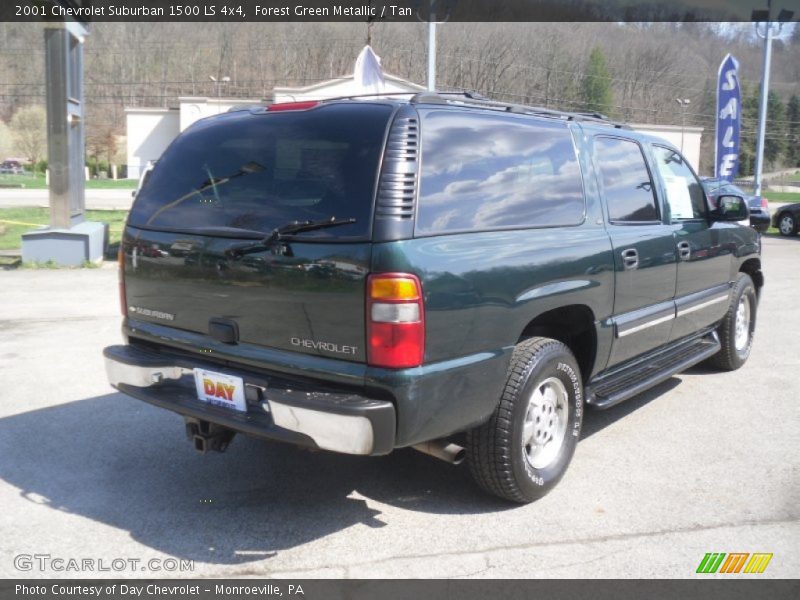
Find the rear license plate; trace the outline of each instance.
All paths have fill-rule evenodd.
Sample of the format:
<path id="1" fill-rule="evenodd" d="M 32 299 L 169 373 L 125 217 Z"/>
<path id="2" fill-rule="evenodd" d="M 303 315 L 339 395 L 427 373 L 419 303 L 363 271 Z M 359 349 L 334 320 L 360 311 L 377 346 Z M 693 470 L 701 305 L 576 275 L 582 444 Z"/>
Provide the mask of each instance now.
<path id="1" fill-rule="evenodd" d="M 214 405 L 242 412 L 247 411 L 244 390 L 244 383 L 242 378 L 206 370 L 195 368 L 194 373 L 197 395 L 199 400 Z"/>

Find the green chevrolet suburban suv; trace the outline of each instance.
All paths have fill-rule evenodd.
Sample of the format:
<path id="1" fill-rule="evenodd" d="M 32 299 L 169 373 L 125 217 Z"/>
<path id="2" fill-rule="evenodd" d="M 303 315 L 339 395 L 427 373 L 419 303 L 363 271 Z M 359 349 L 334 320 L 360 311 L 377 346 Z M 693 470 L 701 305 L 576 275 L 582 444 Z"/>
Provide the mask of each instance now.
<path id="1" fill-rule="evenodd" d="M 199 121 L 180 135 L 160 158 L 137 195 L 126 224 L 120 252 L 120 295 L 125 343 L 104 349 L 109 382 L 123 393 L 183 415 L 188 436 L 197 450 L 225 450 L 235 432 L 348 454 L 381 455 L 409 446 L 454 463 L 466 458 L 478 484 L 491 493 L 515 502 L 529 502 L 546 494 L 562 478 L 577 445 L 586 407 L 610 407 L 705 359 L 727 371 L 740 367 L 750 354 L 762 277 L 759 234 L 735 222 L 747 218 L 747 205 L 739 196 L 721 196 L 711 206 L 696 175 L 676 148 L 601 117 L 493 102 L 462 93 L 348 98 L 243 109 Z"/>

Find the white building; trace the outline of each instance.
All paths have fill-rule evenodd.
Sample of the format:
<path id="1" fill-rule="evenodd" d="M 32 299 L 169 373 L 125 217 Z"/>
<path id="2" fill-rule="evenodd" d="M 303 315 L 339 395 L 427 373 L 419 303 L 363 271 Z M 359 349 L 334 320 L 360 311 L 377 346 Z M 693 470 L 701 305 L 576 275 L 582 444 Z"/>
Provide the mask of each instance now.
<path id="1" fill-rule="evenodd" d="M 226 112 L 234 106 L 249 105 L 263 105 L 271 102 L 265 100 L 232 98 L 180 97 L 178 108 L 126 108 L 128 178 L 137 178 L 149 162 L 157 160 L 175 137 L 193 123 L 202 118 Z M 322 99 L 360 94 L 353 74 L 303 87 L 274 87 L 272 102 L 276 103 Z M 424 87 L 389 74 L 384 74 L 384 93 L 415 93 L 424 91 Z"/>
<path id="2" fill-rule="evenodd" d="M 345 77 L 333 79 L 302 87 L 275 87 L 273 91 L 273 99 L 275 103 L 320 100 L 328 98 L 344 97 L 363 94 L 363 89 L 355 82 L 353 74 Z M 425 87 L 389 74 L 384 74 L 383 94 L 398 93 L 416 93 L 425 91 Z"/>
<path id="3" fill-rule="evenodd" d="M 195 97 L 180 97 L 178 108 L 126 108 L 127 152 L 128 178 L 138 179 L 142 170 L 152 161 L 156 161 L 167 147 L 177 135 L 199 119 L 226 112 L 234 106 L 264 104 L 263 100 Z"/>
<path id="4" fill-rule="evenodd" d="M 127 177 L 138 179 L 143 168 L 151 161 L 157 160 L 169 144 L 180 132 L 180 118 L 178 109 L 158 108 L 126 108 Z"/>
<path id="5" fill-rule="evenodd" d="M 636 131 L 661 138 L 667 141 L 682 151 L 682 153 L 695 171 L 699 173 L 701 138 L 704 128 L 700 127 L 644 124 L 631 124 L 630 126 Z"/>

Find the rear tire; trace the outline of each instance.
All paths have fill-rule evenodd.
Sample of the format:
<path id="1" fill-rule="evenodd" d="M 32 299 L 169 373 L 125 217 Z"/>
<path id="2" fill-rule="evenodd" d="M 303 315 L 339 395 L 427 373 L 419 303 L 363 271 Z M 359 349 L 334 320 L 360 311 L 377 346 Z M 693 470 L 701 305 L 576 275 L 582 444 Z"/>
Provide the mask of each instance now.
<path id="1" fill-rule="evenodd" d="M 709 360 L 710 364 L 723 370 L 730 371 L 738 369 L 746 362 L 751 350 L 756 321 L 757 299 L 755 287 L 750 276 L 744 273 L 739 273 L 736 285 L 733 290 L 731 303 L 727 312 L 717 330 L 720 339 L 721 347 L 720 351 Z"/>
<path id="2" fill-rule="evenodd" d="M 583 411 L 583 389 L 578 365 L 572 353 L 562 342 L 547 338 L 535 337 L 519 343 L 514 350 L 505 387 L 499 404 L 489 421 L 467 433 L 468 460 L 473 477 L 482 488 L 492 494 L 517 503 L 528 503 L 546 495 L 562 478 L 573 456 L 580 434 Z"/>
<path id="3" fill-rule="evenodd" d="M 776 222 L 777 223 L 780 234 L 784 236 L 791 236 L 796 235 L 798 231 L 797 222 L 793 214 L 788 212 L 785 212 L 780 214 Z"/>

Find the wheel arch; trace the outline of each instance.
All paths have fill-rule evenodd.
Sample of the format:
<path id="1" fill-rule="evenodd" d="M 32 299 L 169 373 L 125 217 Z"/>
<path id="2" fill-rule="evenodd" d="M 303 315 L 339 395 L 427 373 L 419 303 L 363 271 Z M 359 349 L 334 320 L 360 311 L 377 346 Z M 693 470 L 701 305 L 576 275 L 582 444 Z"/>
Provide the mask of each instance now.
<path id="1" fill-rule="evenodd" d="M 739 268 L 739 272 L 748 274 L 751 278 L 756 288 L 756 293 L 759 298 L 760 296 L 761 290 L 764 284 L 764 277 L 761 268 L 761 260 L 758 258 L 749 258 L 742 263 Z"/>
<path id="2" fill-rule="evenodd" d="M 525 326 L 516 343 L 526 339 L 537 336 L 555 339 L 565 344 L 574 355 L 580 369 L 582 381 L 586 383 L 592 374 L 597 355 L 597 336 L 594 313 L 588 306 L 581 304 L 571 304 L 547 311 L 538 315 Z"/>

